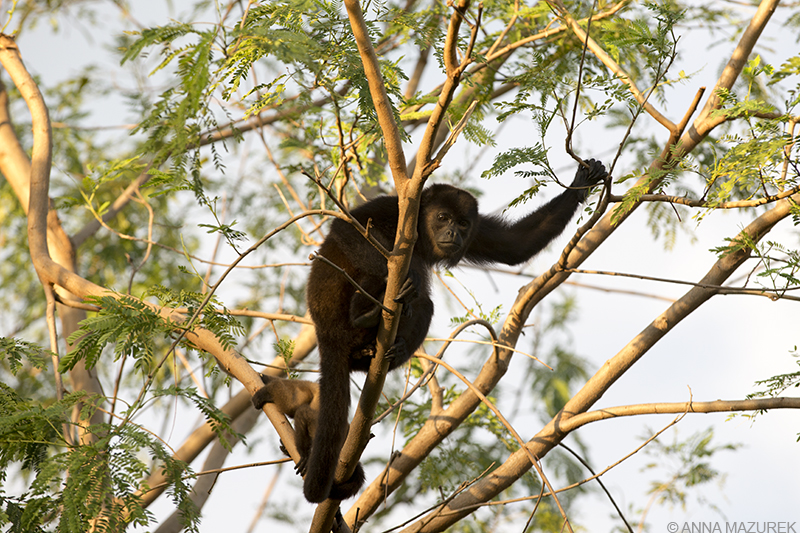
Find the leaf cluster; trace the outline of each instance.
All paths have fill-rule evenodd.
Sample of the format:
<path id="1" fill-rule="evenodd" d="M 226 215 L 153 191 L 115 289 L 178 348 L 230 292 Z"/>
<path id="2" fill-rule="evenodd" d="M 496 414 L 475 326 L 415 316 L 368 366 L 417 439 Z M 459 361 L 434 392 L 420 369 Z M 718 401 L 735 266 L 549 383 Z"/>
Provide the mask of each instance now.
<path id="1" fill-rule="evenodd" d="M 51 353 L 34 343 L 15 338 L 0 337 L 0 353 L 8 362 L 10 371 L 14 376 L 23 367 L 23 358 L 35 368 L 42 370 L 46 368 L 47 364 L 46 357 Z"/>
<path id="2" fill-rule="evenodd" d="M 105 533 L 121 531 L 131 524 L 147 527 L 153 519 L 152 514 L 142 507 L 140 487 L 149 474 L 151 465 L 140 456 L 145 452 L 161 467 L 168 481 L 168 492 L 180 511 L 187 531 L 197 531 L 198 514 L 190 498 L 191 489 L 186 476 L 192 472 L 187 465 L 173 458 L 168 449 L 150 434 L 133 424 L 94 424 L 84 429 L 97 440 L 66 448 L 63 452 L 64 436 L 58 429 L 70 425 L 70 413 L 78 405 L 101 400 L 88 398 L 84 393 L 74 393 L 48 407 L 23 400 L 4 384 L 0 384 L 0 463 L 3 482 L 8 467 L 18 461 L 20 470 L 35 474 L 25 492 L 18 497 L 7 496 L 0 491 L 0 525 L 10 525 L 10 531 L 42 531 L 54 522 L 58 531 L 79 533 L 94 528 Z"/>
<path id="3" fill-rule="evenodd" d="M 126 355 L 134 357 L 136 369 L 145 374 L 149 373 L 156 353 L 156 339 L 164 336 L 174 329 L 141 300 L 126 296 L 115 297 L 109 296 L 88 298 L 91 303 L 96 304 L 100 309 L 96 314 L 82 321 L 78 330 L 69 337 L 69 342 L 73 344 L 73 349 L 61 359 L 59 369 L 62 373 L 71 370 L 80 360 L 84 360 L 87 368 L 92 368 L 96 365 L 105 346 L 114 343 L 114 360 Z"/>
<path id="4" fill-rule="evenodd" d="M 235 347 L 237 336 L 243 335 L 245 331 L 240 323 L 216 297 L 212 297 L 210 301 L 201 309 L 201 305 L 206 298 L 206 294 L 185 290 L 173 290 L 161 285 L 156 285 L 149 290 L 150 294 L 157 297 L 164 306 L 174 308 L 186 308 L 189 316 L 199 315 L 198 325 L 210 331 L 216 335 L 224 348 L 229 349 Z M 176 326 L 173 324 L 169 324 L 164 327 Z"/>
<path id="5" fill-rule="evenodd" d="M 776 375 L 764 380 L 759 380 L 755 382 L 755 386 L 762 386 L 767 388 L 751 393 L 747 397 L 748 399 L 757 398 L 773 397 L 778 397 L 786 391 L 792 388 L 800 388 L 800 371 Z M 799 353 L 796 345 L 792 350 L 792 355 L 795 359 L 795 363 L 800 367 L 800 351 Z M 800 441 L 800 432 L 797 439 Z M 763 414 L 763 411 L 759 413 Z"/>

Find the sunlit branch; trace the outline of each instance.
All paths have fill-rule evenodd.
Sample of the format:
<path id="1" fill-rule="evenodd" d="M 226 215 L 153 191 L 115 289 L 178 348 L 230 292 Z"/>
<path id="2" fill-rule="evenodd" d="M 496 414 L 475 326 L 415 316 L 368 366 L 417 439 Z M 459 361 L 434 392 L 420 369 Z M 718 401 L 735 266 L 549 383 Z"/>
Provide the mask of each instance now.
<path id="1" fill-rule="evenodd" d="M 800 398 L 785 397 L 744 400 L 719 400 L 708 402 L 684 402 L 639 404 L 605 408 L 578 414 L 570 418 L 562 424 L 561 429 L 566 432 L 570 432 L 590 423 L 608 419 L 642 415 L 684 413 L 708 413 L 723 412 L 727 413 L 743 411 L 757 411 L 775 409 L 800 409 Z"/>
<path id="2" fill-rule="evenodd" d="M 719 291 L 697 287 L 692 287 L 687 293 L 660 315 L 616 355 L 600 368 L 596 374 L 570 399 L 562 410 L 531 439 L 529 446 L 536 457 L 542 457 L 569 434 L 564 429 L 564 425 L 570 418 L 588 410 L 616 380 L 620 377 L 671 329 Z M 518 451 L 515 455 L 479 483 L 470 491 L 453 500 L 449 507 L 454 512 L 446 517 L 442 516 L 428 521 L 422 531 L 440 530 L 471 512 L 470 507 L 488 499 L 499 493 L 522 476 L 528 468 L 526 456 Z M 756 242 L 765 235 L 781 220 L 791 214 L 791 203 L 786 199 L 775 204 L 773 208 L 756 219 L 742 232 Z M 699 283 L 715 286 L 720 285 L 749 258 L 749 250 L 735 250 L 718 261 Z M 523 290 L 510 313 L 501 335 L 501 341 L 513 343 L 519 332 L 518 323 L 531 312 L 525 305 L 525 294 Z M 480 374 L 489 371 L 485 368 Z"/>
<path id="3" fill-rule="evenodd" d="M 404 189 L 407 178 L 405 160 L 398 128 L 395 122 L 392 106 L 387 94 L 381 73 L 378 58 L 369 37 L 369 33 L 366 26 L 360 4 L 358 0 L 345 0 L 344 2 L 368 82 L 373 103 L 386 147 L 390 166 L 396 187 L 400 191 Z"/>
<path id="4" fill-rule="evenodd" d="M 457 64 L 457 51 L 458 35 L 463 16 L 469 6 L 469 0 L 460 0 L 453 8 L 446 36 L 443 54 L 446 78 L 439 91 L 436 103 L 429 118 L 415 158 L 414 178 L 424 181 L 439 165 L 441 161 L 431 158 L 439 131 L 460 82 L 461 74 L 465 65 L 469 60 L 469 56 L 465 56 L 463 64 Z M 476 26 L 472 31 L 478 31 Z"/>
<path id="5" fill-rule="evenodd" d="M 556 493 L 562 493 L 574 489 L 599 478 L 631 457 L 635 455 L 667 430 L 675 425 L 683 419 L 686 413 L 681 414 L 647 439 L 633 450 L 618 460 L 601 471 L 587 478 L 556 490 Z M 483 507 L 488 507 L 500 505 L 505 505 L 533 500 L 537 501 L 543 498 L 551 496 L 550 491 L 540 493 L 539 495 L 516 498 L 505 500 L 481 502 L 470 507 L 471 510 L 476 510 Z"/>
<path id="6" fill-rule="evenodd" d="M 418 358 L 425 361 L 437 360 L 443 357 L 444 353 L 455 340 L 458 335 L 469 327 L 476 325 L 482 326 L 488 331 L 494 342 L 489 344 L 495 345 L 495 350 L 500 347 L 497 343 L 497 335 L 490 323 L 481 319 L 473 319 L 460 324 L 450 335 L 447 339 L 425 339 L 428 340 L 439 340 L 444 342 L 435 356 L 429 356 L 421 350 Z M 422 374 L 415 385 L 405 393 L 403 397 L 393 404 L 385 411 L 375 418 L 374 423 L 378 423 L 411 396 L 419 387 L 424 386 L 426 381 L 435 373 L 436 365 L 431 364 Z M 464 342 L 472 342 L 468 340 Z"/>

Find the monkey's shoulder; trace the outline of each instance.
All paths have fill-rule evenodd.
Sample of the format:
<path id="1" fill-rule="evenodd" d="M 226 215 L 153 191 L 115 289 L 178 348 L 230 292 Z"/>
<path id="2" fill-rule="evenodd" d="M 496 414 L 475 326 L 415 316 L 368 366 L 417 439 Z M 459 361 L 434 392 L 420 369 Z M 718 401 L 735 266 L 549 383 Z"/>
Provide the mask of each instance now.
<path id="1" fill-rule="evenodd" d="M 371 236 L 387 249 L 391 249 L 397 229 L 397 221 L 399 213 L 397 197 L 391 196 L 380 196 L 352 210 L 351 214 L 364 228 L 368 230 Z M 320 250 L 325 256 L 325 251 L 337 249 L 347 255 L 380 254 L 374 248 L 358 231 L 351 223 L 337 218 L 331 224 L 328 236 Z"/>

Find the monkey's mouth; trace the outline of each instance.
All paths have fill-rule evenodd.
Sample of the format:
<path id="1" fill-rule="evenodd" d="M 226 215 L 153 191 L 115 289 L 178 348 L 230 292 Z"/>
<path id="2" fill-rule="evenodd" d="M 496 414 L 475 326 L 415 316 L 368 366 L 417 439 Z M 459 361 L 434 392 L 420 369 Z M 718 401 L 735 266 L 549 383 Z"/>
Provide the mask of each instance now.
<path id="1" fill-rule="evenodd" d="M 442 251 L 450 253 L 459 251 L 461 248 L 461 243 L 456 241 L 443 241 L 439 240 L 437 244 Z"/>

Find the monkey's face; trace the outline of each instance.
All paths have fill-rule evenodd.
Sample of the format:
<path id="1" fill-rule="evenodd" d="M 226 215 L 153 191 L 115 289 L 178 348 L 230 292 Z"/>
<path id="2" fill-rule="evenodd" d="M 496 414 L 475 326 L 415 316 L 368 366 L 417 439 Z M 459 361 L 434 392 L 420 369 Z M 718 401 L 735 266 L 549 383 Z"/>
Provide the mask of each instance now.
<path id="1" fill-rule="evenodd" d="M 457 263 L 463 255 L 469 242 L 474 223 L 470 219 L 446 208 L 439 208 L 428 213 L 428 220 L 426 220 L 426 228 L 432 247 L 433 254 L 436 261 L 451 264 Z"/>
<path id="2" fill-rule="evenodd" d="M 470 245 L 479 219 L 477 201 L 469 192 L 446 184 L 434 184 L 427 188 L 422 194 L 418 229 L 419 237 L 418 246 L 415 253 L 420 252 L 422 257 L 431 266 L 437 263 L 443 264 L 449 268 L 454 267 L 464 256 Z"/>

